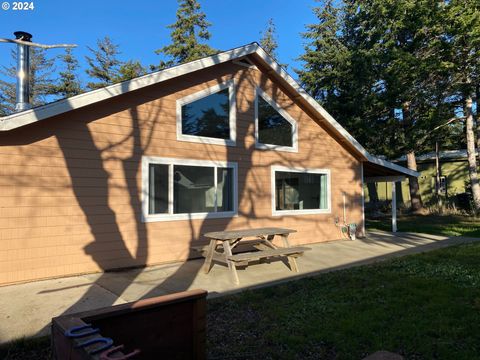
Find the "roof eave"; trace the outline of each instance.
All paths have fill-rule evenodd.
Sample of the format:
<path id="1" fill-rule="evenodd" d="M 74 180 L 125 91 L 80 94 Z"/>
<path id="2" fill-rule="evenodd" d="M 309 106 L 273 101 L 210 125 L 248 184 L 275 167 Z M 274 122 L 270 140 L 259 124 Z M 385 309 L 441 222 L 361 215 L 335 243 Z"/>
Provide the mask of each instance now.
<path id="1" fill-rule="evenodd" d="M 84 93 L 52 103 L 28 110 L 13 114 L 0 118 L 0 131 L 7 131 L 36 122 L 99 102 L 120 95 L 152 85 L 199 70 L 203 69 L 241 57 L 248 55 L 256 51 L 260 47 L 255 43 L 247 45 L 204 58 L 193 61 L 139 77 L 130 80 L 115 84 L 96 90 Z"/>
<path id="2" fill-rule="evenodd" d="M 368 153 L 367 160 L 370 162 L 374 164 L 382 166 L 408 176 L 419 177 L 420 173 L 416 171 L 409 169 L 393 163 L 376 157 Z"/>

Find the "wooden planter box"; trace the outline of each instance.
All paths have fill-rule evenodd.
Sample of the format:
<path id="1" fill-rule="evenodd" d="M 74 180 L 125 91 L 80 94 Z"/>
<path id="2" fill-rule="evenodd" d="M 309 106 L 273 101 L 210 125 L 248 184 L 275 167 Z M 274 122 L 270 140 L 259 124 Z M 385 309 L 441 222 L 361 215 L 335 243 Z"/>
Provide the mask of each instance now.
<path id="1" fill-rule="evenodd" d="M 113 358 L 127 358 L 136 360 L 145 359 L 205 359 L 206 319 L 206 300 L 207 292 L 203 290 L 192 290 L 138 301 L 85 312 L 57 317 L 52 319 L 52 346 L 55 359 L 64 360 L 107 359 L 105 351 L 111 350 L 120 345 L 125 347 L 109 355 Z M 76 337 L 68 336 L 68 330 L 88 325 L 92 326 L 73 332 L 74 335 L 97 329 L 99 331 L 86 336 Z M 94 351 L 111 342 L 107 339 L 112 339 L 113 343 L 108 349 L 100 351 Z M 100 341 L 88 346 L 80 345 L 90 340 Z M 130 357 L 124 357 L 138 349 L 140 352 Z"/>

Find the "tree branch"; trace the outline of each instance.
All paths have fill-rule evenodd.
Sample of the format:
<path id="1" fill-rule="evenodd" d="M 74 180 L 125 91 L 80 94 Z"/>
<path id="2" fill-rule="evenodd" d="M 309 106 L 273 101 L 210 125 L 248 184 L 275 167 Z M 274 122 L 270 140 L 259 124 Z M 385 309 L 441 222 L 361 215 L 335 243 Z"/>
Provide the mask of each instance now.
<path id="1" fill-rule="evenodd" d="M 448 125 L 453 122 L 456 121 L 458 121 L 466 119 L 466 117 L 464 116 L 460 117 L 454 117 L 450 119 L 445 123 L 438 126 L 433 129 L 432 130 L 431 132 L 435 131 L 439 129 L 444 126 Z"/>
<path id="2" fill-rule="evenodd" d="M 14 43 L 18 44 L 47 49 L 56 48 L 73 48 L 78 46 L 75 44 L 61 44 L 47 45 L 26 41 L 15 39 L 8 39 L 0 38 L 0 42 L 7 43 Z"/>

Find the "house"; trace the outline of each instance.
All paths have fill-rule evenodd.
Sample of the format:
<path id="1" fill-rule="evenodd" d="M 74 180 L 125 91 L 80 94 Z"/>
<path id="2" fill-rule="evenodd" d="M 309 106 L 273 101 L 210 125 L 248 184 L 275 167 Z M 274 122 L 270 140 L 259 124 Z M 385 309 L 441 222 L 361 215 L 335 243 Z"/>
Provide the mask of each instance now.
<path id="1" fill-rule="evenodd" d="M 450 202 L 455 203 L 456 207 L 464 208 L 469 206 L 468 201 L 467 189 L 469 180 L 467 152 L 464 148 L 463 150 L 451 150 L 441 151 L 439 154 L 440 171 L 439 194 Z M 436 156 L 435 152 L 425 153 L 416 157 L 418 171 L 420 175 L 418 178 L 420 189 L 420 194 L 424 203 L 428 204 L 435 200 L 434 198 L 437 184 L 436 173 Z M 391 200 L 391 184 L 384 182 L 378 182 L 374 188 L 370 186 L 365 188 L 365 195 L 367 206 L 368 207 L 373 198 L 377 198 L 380 202 Z M 397 183 L 397 204 L 408 208 L 410 205 L 410 196 L 408 182 Z M 404 156 L 392 161 L 402 166 L 406 165 L 406 157 Z M 373 197 L 369 196 L 371 191 L 377 193 Z"/>
<path id="2" fill-rule="evenodd" d="M 192 245 L 202 244 L 202 234 L 208 231 L 269 226 L 293 228 L 299 231 L 292 237 L 292 244 L 305 244 L 342 238 L 334 219 L 358 224 L 359 235 L 364 232 L 363 182 L 378 180 L 400 181 L 417 173 L 372 156 L 312 98 L 256 43 L 248 45 L 36 108 L 19 112 L 0 119 L 0 284 L 185 260 L 194 255 L 189 252 Z"/>

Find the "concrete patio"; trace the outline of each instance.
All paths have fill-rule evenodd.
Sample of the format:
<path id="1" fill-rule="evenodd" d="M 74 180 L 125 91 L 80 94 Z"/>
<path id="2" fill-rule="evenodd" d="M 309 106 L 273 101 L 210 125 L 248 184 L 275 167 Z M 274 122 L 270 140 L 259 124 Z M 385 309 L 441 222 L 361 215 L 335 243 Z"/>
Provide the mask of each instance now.
<path id="1" fill-rule="evenodd" d="M 291 273 L 283 261 L 278 260 L 252 265 L 245 269 L 239 269 L 240 285 L 233 285 L 228 268 L 215 264 L 208 275 L 200 271 L 204 259 L 193 260 L 188 262 L 156 266 L 135 270 L 85 275 L 0 287 L 0 343 L 23 337 L 47 335 L 51 318 L 59 315 L 103 307 L 185 290 L 199 288 L 208 290 L 211 298 L 247 289 L 275 284 L 338 269 L 370 263 L 398 256 L 432 250 L 452 245 L 480 240 L 473 238 L 451 237 L 409 233 L 376 232 L 369 232 L 366 238 L 349 241 L 345 240 L 308 245 L 313 249 L 297 260 L 301 273 Z"/>

